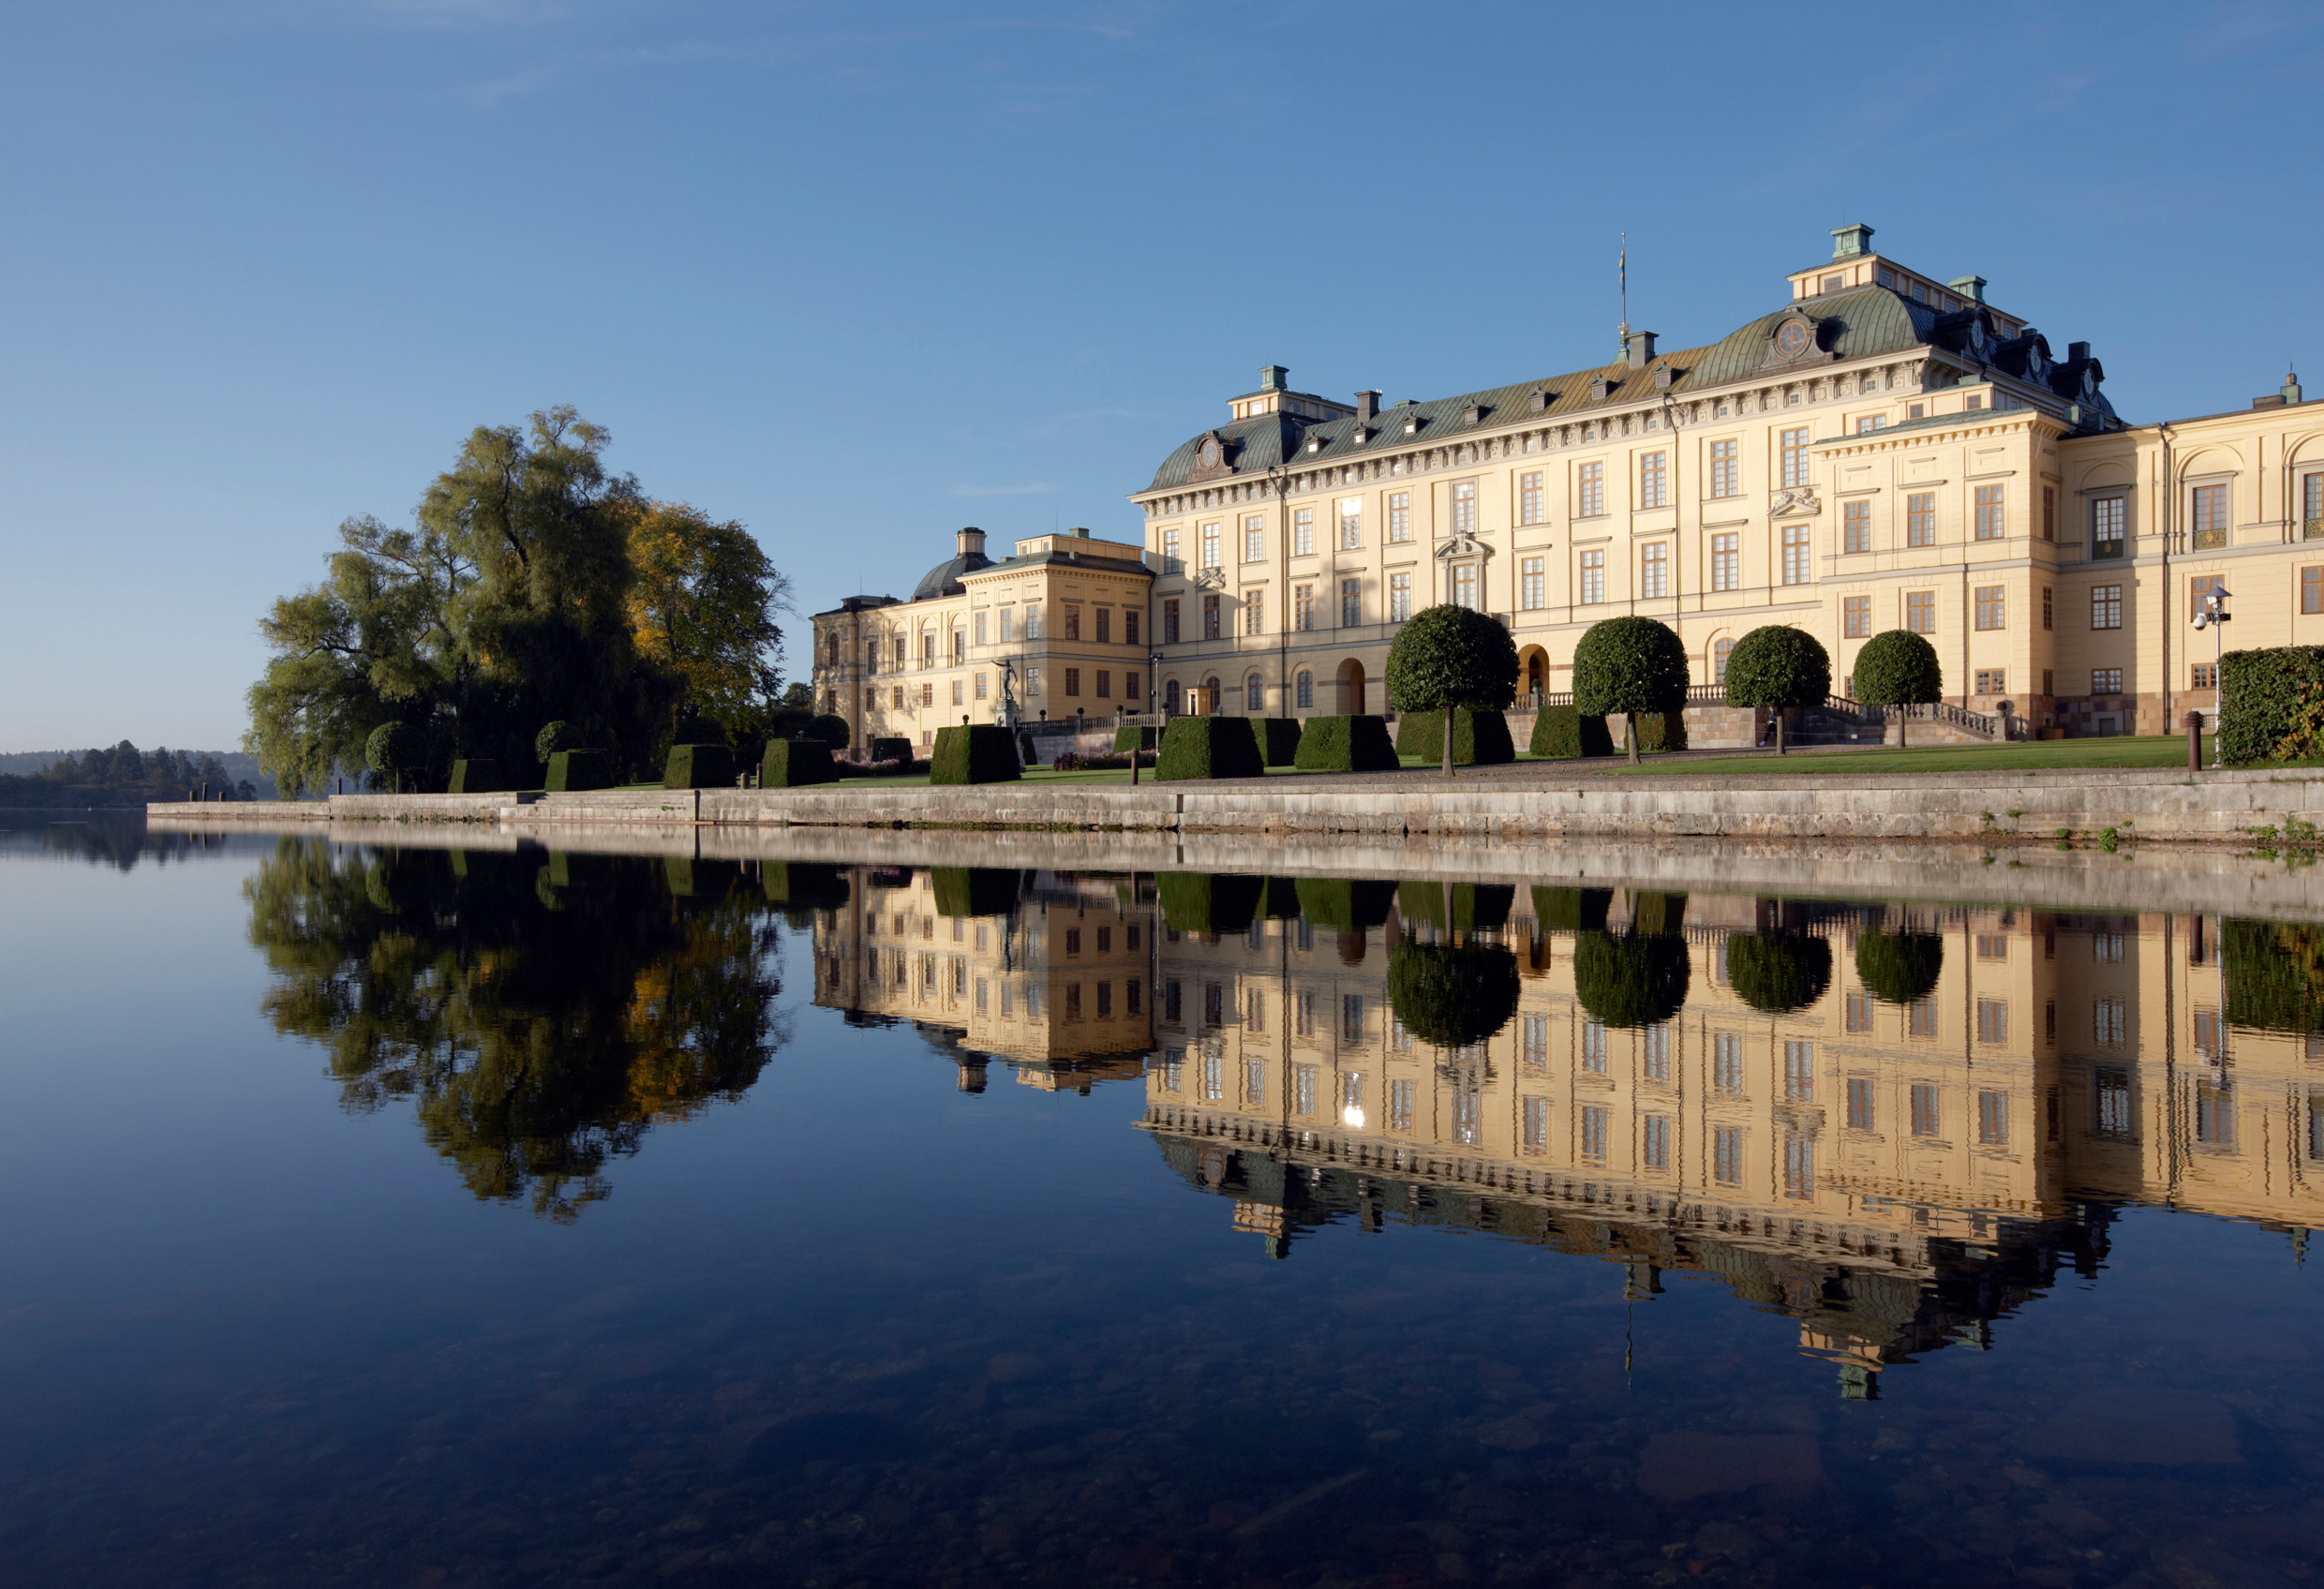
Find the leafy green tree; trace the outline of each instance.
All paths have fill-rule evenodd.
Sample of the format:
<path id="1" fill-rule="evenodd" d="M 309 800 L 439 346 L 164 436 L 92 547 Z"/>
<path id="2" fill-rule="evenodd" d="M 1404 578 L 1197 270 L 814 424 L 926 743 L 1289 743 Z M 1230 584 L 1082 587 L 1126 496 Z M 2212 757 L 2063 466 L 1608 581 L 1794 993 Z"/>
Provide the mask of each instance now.
<path id="1" fill-rule="evenodd" d="M 1826 939 L 1806 932 L 1778 931 L 1731 935 L 1725 942 L 1726 967 L 1729 985 L 1747 1004 L 1765 1013 L 1782 1015 L 1807 1008 L 1820 999 L 1829 987 L 1832 966 L 1831 948 Z"/>
<path id="2" fill-rule="evenodd" d="M 640 654 L 681 682 L 685 708 L 738 728 L 755 702 L 777 694 L 775 662 L 782 636 L 773 613 L 788 601 L 788 584 L 739 522 L 718 520 L 686 503 L 630 502 L 620 508 L 633 577 L 627 596 L 630 626 Z M 799 709 L 812 705 L 812 691 L 800 686 Z"/>
<path id="3" fill-rule="evenodd" d="M 1652 618 L 1632 616 L 1603 620 L 1591 626 L 1577 644 L 1574 660 L 1574 705 L 1585 718 L 1624 713 L 1630 759 L 1635 764 L 1640 759 L 1636 719 L 1640 714 L 1684 710 L 1689 684 L 1689 667 L 1684 646 L 1674 631 Z"/>
<path id="4" fill-rule="evenodd" d="M 2305 1035 L 2324 1032 L 2324 930 L 2312 924 L 2277 923 L 2243 918 L 2227 918 L 2221 924 L 2220 947 L 2221 979 L 2226 990 L 2226 1018 L 2234 1025 Z"/>
<path id="5" fill-rule="evenodd" d="M 389 784 L 393 792 L 401 794 L 406 777 L 417 778 L 427 765 L 428 748 L 425 735 L 417 727 L 398 720 L 380 724 L 366 739 L 365 765 Z"/>
<path id="6" fill-rule="evenodd" d="M 1403 1027 L 1422 1040 L 1445 1050 L 1463 1047 L 1498 1032 L 1515 1013 L 1519 993 L 1519 973 L 1514 957 L 1506 948 L 1492 944 L 1423 944 L 1398 943 L 1391 957 L 1385 984 L 1391 1005 Z"/>
<path id="7" fill-rule="evenodd" d="M 562 720 L 556 720 L 543 726 L 535 736 L 533 748 L 536 761 L 545 766 L 555 752 L 587 748 L 578 730 L 572 724 Z"/>
<path id="8" fill-rule="evenodd" d="M 1399 711 L 1442 711 L 1445 715 L 1442 773 L 1452 776 L 1453 709 L 1460 707 L 1501 711 L 1514 699 L 1517 666 L 1515 646 L 1506 628 L 1488 615 L 1452 603 L 1424 608 L 1403 626 L 1392 645 L 1385 679 L 1390 696 Z"/>
<path id="9" fill-rule="evenodd" d="M 1907 630 L 1890 630 L 1870 638 L 1858 652 L 1853 676 L 1855 699 L 1870 705 L 1929 705 L 1942 700 L 1942 669 L 1935 649 L 1924 636 Z M 1899 746 L 1905 744 L 1905 720 L 1899 715 Z"/>
<path id="10" fill-rule="evenodd" d="M 1752 629 L 1736 642 L 1729 654 L 1724 681 L 1726 705 L 1735 707 L 1774 710 L 1778 754 L 1786 753 L 1784 713 L 1793 709 L 1821 705 L 1830 694 L 1831 661 L 1822 643 L 1803 631 L 1781 624 Z"/>
<path id="11" fill-rule="evenodd" d="M 1891 1004 L 1909 1005 L 1928 996 L 1937 987 L 1944 962 L 1944 943 L 1940 936 L 1927 933 L 1865 931 L 1858 936 L 1855 959 L 1859 981 L 1870 996 Z"/>

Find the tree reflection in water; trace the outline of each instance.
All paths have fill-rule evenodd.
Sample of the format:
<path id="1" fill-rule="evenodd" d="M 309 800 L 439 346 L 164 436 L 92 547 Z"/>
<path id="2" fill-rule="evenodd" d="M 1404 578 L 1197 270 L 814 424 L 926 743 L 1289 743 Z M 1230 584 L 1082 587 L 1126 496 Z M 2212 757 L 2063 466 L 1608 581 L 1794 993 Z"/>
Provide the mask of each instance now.
<path id="1" fill-rule="evenodd" d="M 788 1034 L 774 1006 L 777 928 L 765 895 L 734 864 L 513 854 L 366 851 L 310 839 L 285 839 L 246 884 L 251 936 L 277 979 L 261 1004 L 276 1031 L 324 1046 L 348 1109 L 366 1113 L 409 1097 L 427 1139 L 479 1198 L 529 1202 L 535 1212 L 564 1224 L 609 1194 L 607 1161 L 636 1151 L 648 1126 L 692 1118 L 716 1100 L 738 1100 Z"/>

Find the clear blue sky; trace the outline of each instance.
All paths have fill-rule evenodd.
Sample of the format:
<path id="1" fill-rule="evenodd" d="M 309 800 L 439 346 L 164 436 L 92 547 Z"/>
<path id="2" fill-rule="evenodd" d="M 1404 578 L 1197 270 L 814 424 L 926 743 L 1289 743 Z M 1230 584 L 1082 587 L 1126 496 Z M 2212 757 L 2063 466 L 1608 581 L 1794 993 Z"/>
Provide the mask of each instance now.
<path id="1" fill-rule="evenodd" d="M 1308 391 L 1434 396 L 1591 364 L 1613 356 L 1616 233 L 1630 233 L 1631 320 L 1679 346 L 1715 337 L 1780 302 L 1780 275 L 1828 254 L 1831 226 L 1867 219 L 1885 252 L 1943 277 L 1974 272 L 2052 339 L 2095 342 L 2117 406 L 2135 421 L 2226 408 L 2276 387 L 2289 360 L 2324 390 L 2318 282 L 2324 7 L 2287 4 L 1851 7 L 1065 4 L 1044 7 L 645 4 L 645 0 L 292 0 L 151 4 L 81 0 L 0 15 L 0 751 L 115 740 L 228 748 L 264 656 L 253 624 L 271 598 L 315 580 L 345 515 L 401 519 L 469 427 L 565 401 L 612 430 L 614 462 L 652 492 L 745 521 L 795 582 L 800 616 L 859 588 L 902 592 L 973 522 L 1003 540 L 1061 525 L 1135 534 L 1127 494 L 1273 361 Z"/>

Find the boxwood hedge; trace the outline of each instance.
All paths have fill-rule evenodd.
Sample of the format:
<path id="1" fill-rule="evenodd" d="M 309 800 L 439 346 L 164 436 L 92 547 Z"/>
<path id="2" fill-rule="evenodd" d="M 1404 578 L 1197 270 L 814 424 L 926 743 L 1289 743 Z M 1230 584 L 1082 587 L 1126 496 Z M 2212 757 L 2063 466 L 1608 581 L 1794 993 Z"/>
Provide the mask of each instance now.
<path id="1" fill-rule="evenodd" d="M 551 793 L 586 792 L 612 787 L 615 781 L 615 769 L 612 753 L 600 750 L 579 749 L 557 750 L 550 755 L 544 788 Z"/>
<path id="2" fill-rule="evenodd" d="M 1383 927 L 1397 895 L 1398 884 L 1383 881 L 1301 878 L 1296 884 L 1302 915 L 1313 928 L 1348 932 L 1363 932 Z"/>
<path id="3" fill-rule="evenodd" d="M 833 781 L 840 776 L 827 743 L 819 738 L 768 741 L 761 767 L 761 785 L 767 788 L 801 787 Z"/>
<path id="4" fill-rule="evenodd" d="M 1292 765 L 1306 771 L 1375 771 L 1398 769 L 1402 765 L 1381 716 L 1316 716 L 1305 720 Z"/>
<path id="5" fill-rule="evenodd" d="M 474 794 L 507 791 L 512 785 L 501 774 L 499 762 L 491 758 L 468 758 L 454 762 L 447 791 L 452 794 Z"/>
<path id="6" fill-rule="evenodd" d="M 1603 716 L 1584 716 L 1572 705 L 1548 706 L 1537 714 L 1529 750 L 1537 756 L 1560 759 L 1612 756 L 1615 749 Z"/>
<path id="7" fill-rule="evenodd" d="M 1264 776 L 1264 765 L 1247 719 L 1191 715 L 1171 720 L 1163 735 L 1155 775 L 1159 781 Z"/>
<path id="8" fill-rule="evenodd" d="M 731 786 L 735 780 L 732 750 L 723 743 L 673 744 L 668 754 L 663 783 L 664 789 L 697 789 Z"/>
<path id="9" fill-rule="evenodd" d="M 1020 780 L 1022 771 L 1008 730 L 997 725 L 961 725 L 939 728 L 929 771 L 931 784 L 984 784 Z"/>
<path id="10" fill-rule="evenodd" d="M 1300 720 L 1288 718 L 1254 718 L 1249 720 L 1264 765 L 1272 767 L 1296 765 L 1296 757 L 1303 733 Z"/>
<path id="11" fill-rule="evenodd" d="M 1463 706 L 1454 710 L 1452 757 L 1454 765 L 1497 765 L 1514 761 L 1514 747 L 1502 711 Z M 1408 711 L 1399 718 L 1396 748 L 1399 754 L 1435 761 L 1441 759 L 1443 748 L 1443 717 L 1441 711 Z"/>
<path id="12" fill-rule="evenodd" d="M 2281 762 L 2324 755 L 2324 646 L 2286 646 L 2227 653 L 2221 661 L 2223 710 L 2219 732 L 2222 757 L 2229 762 Z"/>
<path id="13" fill-rule="evenodd" d="M 1221 936 L 1247 931 L 1256 914 L 1265 880 L 1245 874 L 1209 874 L 1165 871 L 1156 874 L 1156 895 L 1167 927 L 1175 931 Z"/>

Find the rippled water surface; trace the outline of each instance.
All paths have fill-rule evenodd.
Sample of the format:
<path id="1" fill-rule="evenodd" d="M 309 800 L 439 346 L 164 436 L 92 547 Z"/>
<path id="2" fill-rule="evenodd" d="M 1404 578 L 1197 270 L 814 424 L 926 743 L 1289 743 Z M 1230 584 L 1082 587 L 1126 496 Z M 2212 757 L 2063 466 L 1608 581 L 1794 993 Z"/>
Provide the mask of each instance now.
<path id="1" fill-rule="evenodd" d="M 2259 1585 L 2314 1583 L 2324 1561 L 2317 1266 L 2302 1262 L 2324 1192 L 2324 935 L 2304 927 L 2182 915 L 2072 916 L 1975 904 L 1424 883 L 795 864 L 569 854 L 498 839 L 463 851 L 36 824 L 0 836 L 0 1582 L 37 1584 L 1821 1584 Z"/>

